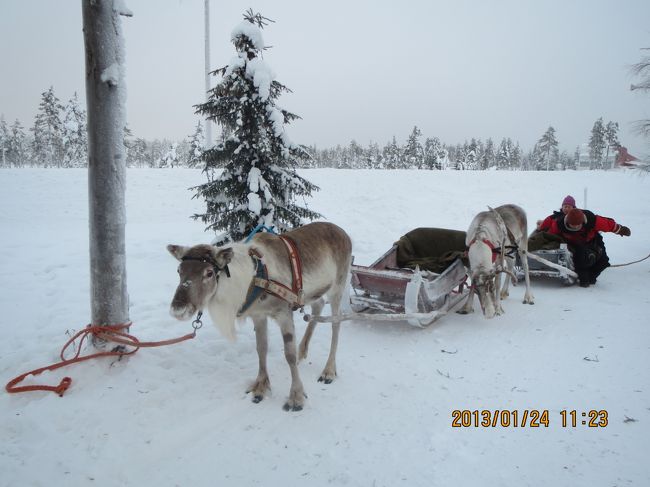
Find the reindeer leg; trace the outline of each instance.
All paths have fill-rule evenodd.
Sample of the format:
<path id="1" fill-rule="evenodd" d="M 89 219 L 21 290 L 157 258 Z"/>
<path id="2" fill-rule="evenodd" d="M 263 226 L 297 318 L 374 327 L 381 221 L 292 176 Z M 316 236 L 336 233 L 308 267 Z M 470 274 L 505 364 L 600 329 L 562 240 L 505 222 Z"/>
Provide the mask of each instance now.
<path id="1" fill-rule="evenodd" d="M 297 354 L 295 340 L 295 328 L 293 320 L 293 313 L 288 307 L 277 319 L 283 336 L 285 357 L 290 369 L 292 382 L 290 389 L 289 397 L 282 408 L 287 411 L 299 411 L 303 408 L 305 396 L 303 386 L 299 374 L 297 363 Z"/>
<path id="2" fill-rule="evenodd" d="M 458 314 L 466 314 L 473 313 L 474 311 L 473 305 L 474 291 L 474 285 L 472 284 L 465 303 L 462 308 L 457 311 Z"/>
<path id="3" fill-rule="evenodd" d="M 504 311 L 501 305 L 501 274 L 497 273 L 495 276 L 495 282 L 493 300 L 494 298 L 495 314 L 496 316 L 503 315 Z"/>
<path id="4" fill-rule="evenodd" d="M 270 383 L 267 371 L 266 360 L 268 348 L 267 331 L 267 318 L 253 318 L 256 337 L 256 343 L 259 362 L 259 366 L 258 375 L 255 381 L 251 385 L 246 392 L 252 392 L 253 396 L 252 401 L 258 403 L 263 400 L 265 394 L 270 388 Z"/>
<path id="5" fill-rule="evenodd" d="M 511 280 L 509 275 L 507 275 L 504 280 L 504 283 L 500 293 L 501 300 L 506 299 L 509 295 L 509 285 Z M 512 272 L 513 266 L 512 259 L 506 257 L 505 262 L 508 270 Z"/>
<path id="6" fill-rule="evenodd" d="M 320 316 L 322 309 L 324 305 L 324 299 L 321 298 L 311 304 L 311 317 L 299 346 L 299 360 L 302 360 L 306 358 L 308 353 L 309 344 L 315 328 L 317 324 L 316 318 Z"/>
<path id="7" fill-rule="evenodd" d="M 337 374 L 336 363 L 336 355 L 338 344 L 338 339 L 340 328 L 340 321 L 334 318 L 332 325 L 331 345 L 327 362 L 321 374 L 318 379 L 318 382 L 323 382 L 326 384 L 330 384 L 335 378 Z M 341 293 L 330 295 L 331 312 L 333 317 L 339 317 L 340 313 Z"/>
<path id="8" fill-rule="evenodd" d="M 528 259 L 527 254 L 529 252 L 525 249 L 520 249 L 519 252 L 520 258 L 524 271 L 526 288 L 523 303 L 526 304 L 534 304 L 534 297 L 531 291 L 530 283 L 529 270 Z"/>

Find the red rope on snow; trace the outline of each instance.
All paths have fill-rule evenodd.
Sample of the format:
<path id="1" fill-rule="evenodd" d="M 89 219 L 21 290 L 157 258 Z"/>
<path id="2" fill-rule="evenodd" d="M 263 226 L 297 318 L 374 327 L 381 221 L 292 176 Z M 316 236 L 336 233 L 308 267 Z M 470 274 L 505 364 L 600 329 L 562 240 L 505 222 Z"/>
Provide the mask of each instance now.
<path id="1" fill-rule="evenodd" d="M 152 342 L 142 342 L 132 335 L 126 332 L 133 323 L 129 322 L 115 325 L 88 325 L 70 338 L 63 347 L 60 354 L 61 361 L 24 373 L 7 383 L 5 388 L 8 393 L 16 393 L 34 391 L 52 391 L 62 397 L 72 383 L 72 378 L 64 377 L 57 386 L 40 385 L 18 386 L 25 378 L 31 375 L 38 375 L 45 371 L 50 371 L 81 362 L 96 358 L 114 356 L 120 357 L 133 354 L 141 348 L 156 347 L 174 344 L 194 338 L 197 330 L 201 324 L 200 317 L 193 323 L 194 331 L 181 337 L 172 339 Z M 99 352 L 87 355 L 81 356 L 82 345 L 89 335 L 124 346 L 135 347 L 131 350 L 126 350 L 119 347 L 111 351 Z M 73 358 L 69 359 L 64 358 L 66 350 L 78 339 L 80 338 Z"/>

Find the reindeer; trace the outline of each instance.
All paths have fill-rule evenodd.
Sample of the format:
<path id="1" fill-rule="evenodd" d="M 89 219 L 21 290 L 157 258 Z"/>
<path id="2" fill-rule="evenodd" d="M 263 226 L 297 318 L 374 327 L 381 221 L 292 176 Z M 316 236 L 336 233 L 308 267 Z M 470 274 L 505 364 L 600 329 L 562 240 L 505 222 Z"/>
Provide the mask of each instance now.
<path id="1" fill-rule="evenodd" d="M 516 205 L 508 204 L 477 214 L 472 221 L 467 232 L 466 239 L 472 284 L 466 303 L 458 313 L 464 314 L 473 312 L 473 295 L 477 293 L 484 316 L 489 319 L 504 312 L 500 302 L 509 295 L 508 288 L 510 279 L 506 279 L 504 287 L 501 288 L 501 273 L 507 273 L 512 279 L 513 285 L 518 281 L 514 273 L 515 252 L 518 253 L 524 270 L 526 288 L 523 303 L 534 304 L 534 299 L 531 292 L 527 256 L 527 219 L 524 210 Z"/>
<path id="2" fill-rule="evenodd" d="M 254 325 L 259 363 L 258 376 L 246 392 L 251 392 L 254 404 L 262 401 L 270 386 L 266 363 L 267 349 L 267 321 L 269 316 L 279 324 L 283 336 L 285 357 L 291 371 L 291 384 L 289 396 L 284 405 L 285 410 L 298 411 L 303 408 L 305 395 L 296 360 L 306 358 L 310 341 L 319 316 L 327 298 L 331 306 L 332 316 L 338 316 L 351 262 L 351 242 L 349 237 L 339 226 L 324 222 L 315 222 L 278 236 L 268 233 L 257 233 L 249 244 L 237 243 L 222 248 L 206 245 L 187 247 L 169 244 L 168 251 L 181 262 L 178 268 L 180 283 L 172 300 L 170 313 L 179 320 L 189 320 L 196 312 L 207 309 L 212 320 L 224 336 L 234 340 L 236 321 L 251 317 Z M 337 375 L 336 358 L 340 321 L 332 322 L 331 348 L 325 367 L 318 381 L 330 384 Z M 293 311 L 307 304 L 311 305 L 311 316 L 305 315 L 309 321 L 297 355 Z"/>

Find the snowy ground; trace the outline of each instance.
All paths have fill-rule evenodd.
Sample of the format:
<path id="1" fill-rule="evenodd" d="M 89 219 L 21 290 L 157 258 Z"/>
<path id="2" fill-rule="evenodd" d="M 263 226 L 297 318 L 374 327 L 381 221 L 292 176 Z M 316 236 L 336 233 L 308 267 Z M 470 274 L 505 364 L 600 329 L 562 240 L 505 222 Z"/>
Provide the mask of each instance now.
<path id="1" fill-rule="evenodd" d="M 504 305 L 506 315 L 487 321 L 480 315 L 450 315 L 426 330 L 403 324 L 349 322 L 343 325 L 338 358 L 339 378 L 329 386 L 315 382 L 327 358 L 330 334 L 326 324 L 316 331 L 308 360 L 300 366 L 308 398 L 304 411 L 290 414 L 281 410 L 290 381 L 278 329 L 271 327 L 269 362 L 273 394 L 257 405 L 243 392 L 258 370 L 252 326 L 241 328 L 236 344 L 227 343 L 212 326 L 203 327 L 195 340 L 171 347 L 144 350 L 122 362 L 96 361 L 37 377 L 39 382 L 56 383 L 65 374 L 75 381 L 63 399 L 51 393 L 0 394 L 0 486 L 93 485 L 99 486 L 334 485 L 367 486 L 650 486 L 650 469 L 647 459 L 650 434 L 650 340 L 648 283 L 650 262 L 607 270 L 592 289 L 567 288 L 553 281 L 534 281 L 535 306 L 522 305 L 523 286 L 515 288 Z M 631 227 L 632 238 L 605 235 L 612 264 L 644 257 L 650 250 L 650 181 L 627 172 L 512 173 L 312 170 L 303 174 L 322 188 L 309 205 L 351 233 L 357 263 L 369 264 L 404 233 L 418 226 L 438 226 L 465 230 L 475 212 L 511 201 L 525 207 L 532 222 L 557 208 L 565 194 L 573 194 L 582 206 L 584 188 L 588 188 L 588 208 Z M 5 383 L 20 373 L 54 362 L 69 330 L 83 328 L 89 317 L 89 292 L 86 173 L 82 170 L 24 170 L 0 170 L 0 304 L 1 308 L 0 377 Z M 134 334 L 146 341 L 187 334 L 190 324 L 176 322 L 167 312 L 177 282 L 176 263 L 164 248 L 167 243 L 189 244 L 210 241 L 201 224 L 187 217 L 202 207 L 186 188 L 203 181 L 199 170 L 129 170 L 127 197 L 128 286 Z M 548 410 L 550 427 L 451 428 L 453 409 L 465 410 Z M 581 426 L 581 411 L 607 410 L 608 426 L 596 428 Z M 561 410 L 577 410 L 578 426 L 561 426 Z"/>

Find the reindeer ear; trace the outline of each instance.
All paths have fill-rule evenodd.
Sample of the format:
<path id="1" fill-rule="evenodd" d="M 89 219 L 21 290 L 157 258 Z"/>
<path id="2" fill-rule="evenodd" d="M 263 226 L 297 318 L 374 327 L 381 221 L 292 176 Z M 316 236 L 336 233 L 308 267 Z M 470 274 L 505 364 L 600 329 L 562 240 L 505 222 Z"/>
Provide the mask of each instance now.
<path id="1" fill-rule="evenodd" d="M 171 244 L 166 247 L 170 254 L 180 261 L 186 254 L 189 249 L 189 247 L 182 246 L 178 245 L 173 245 Z"/>
<path id="2" fill-rule="evenodd" d="M 214 260 L 217 264 L 217 266 L 221 269 L 225 268 L 232 260 L 234 253 L 231 247 L 219 249 L 214 252 Z"/>

